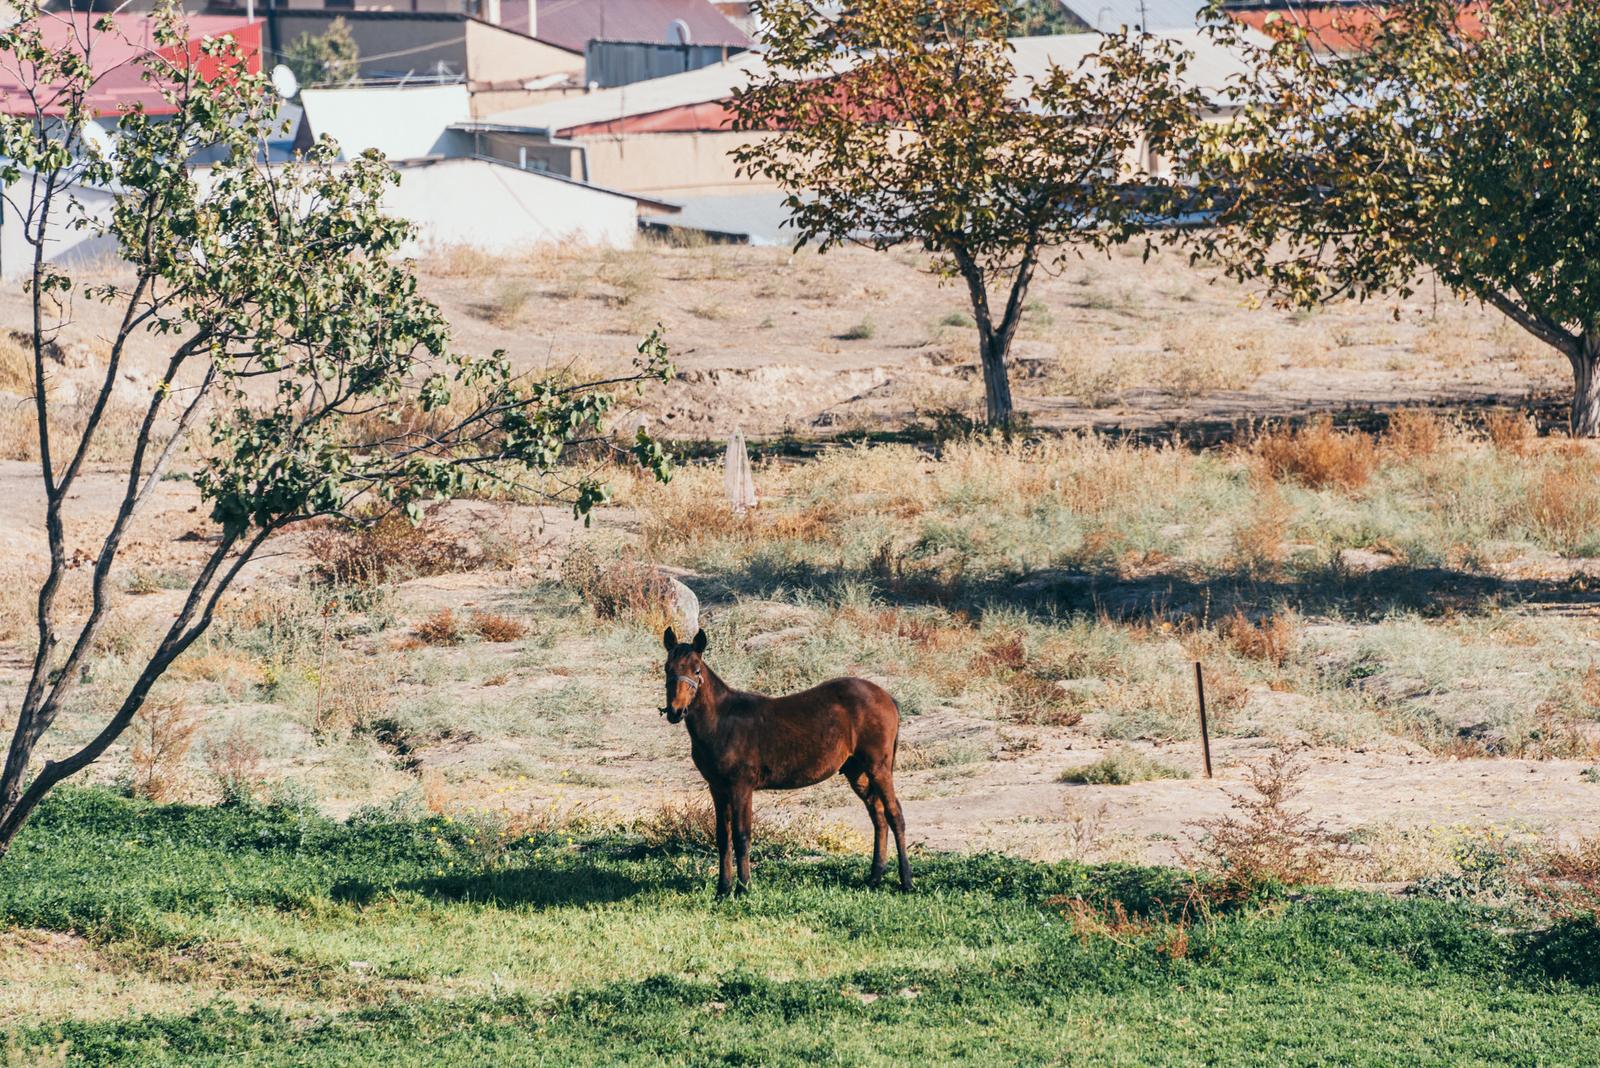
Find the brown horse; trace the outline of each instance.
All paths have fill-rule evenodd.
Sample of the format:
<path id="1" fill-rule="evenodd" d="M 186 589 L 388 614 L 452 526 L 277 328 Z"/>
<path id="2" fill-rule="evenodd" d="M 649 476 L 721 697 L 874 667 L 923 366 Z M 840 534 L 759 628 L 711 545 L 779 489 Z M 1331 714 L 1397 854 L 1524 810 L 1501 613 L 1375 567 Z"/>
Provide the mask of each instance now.
<path id="1" fill-rule="evenodd" d="M 864 803 L 874 828 L 874 852 L 869 885 L 880 885 L 885 867 L 887 828 L 892 827 L 897 849 L 901 890 L 912 890 L 912 878 L 904 841 L 904 820 L 892 783 L 899 724 L 898 704 L 882 687 L 858 678 L 834 679 L 800 693 L 776 698 L 730 689 L 702 660 L 708 639 L 701 629 L 690 643 L 679 643 L 671 627 L 665 630 L 667 706 L 660 710 L 672 724 L 686 720 L 694 763 L 709 785 L 715 809 L 720 868 L 717 892 L 720 897 L 733 891 L 736 855 L 738 890 L 748 891 L 750 879 L 749 845 L 753 815 L 752 796 L 757 789 L 801 789 L 841 772 Z"/>

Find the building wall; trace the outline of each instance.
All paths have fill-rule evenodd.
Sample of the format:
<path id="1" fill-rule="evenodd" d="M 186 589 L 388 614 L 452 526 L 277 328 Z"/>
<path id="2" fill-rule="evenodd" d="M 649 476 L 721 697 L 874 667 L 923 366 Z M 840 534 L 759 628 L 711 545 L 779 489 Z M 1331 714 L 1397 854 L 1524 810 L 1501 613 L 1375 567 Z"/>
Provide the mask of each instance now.
<path id="1" fill-rule="evenodd" d="M 752 135 L 734 131 L 651 133 L 573 137 L 588 150 L 589 180 L 595 184 L 672 201 L 683 197 L 746 194 L 772 190 L 772 184 L 739 177 L 728 151 L 746 143 Z"/>
<path id="2" fill-rule="evenodd" d="M 393 160 L 454 153 L 456 137 L 446 127 L 466 120 L 469 113 L 468 91 L 464 85 L 444 85 L 359 87 L 302 91 L 301 99 L 312 135 L 330 135 L 339 141 L 345 159 L 353 158 L 371 147 Z"/>
<path id="3" fill-rule="evenodd" d="M 73 226 L 73 218 L 58 203 L 52 210 L 53 220 L 45 239 L 45 257 L 48 262 L 62 264 L 117 257 L 120 252 L 114 239 L 96 234 L 92 227 Z M 24 219 L 14 208 L 14 203 L 26 207 L 28 200 L 28 180 L 26 176 L 10 187 L 0 186 L 7 198 L 0 198 L 0 278 L 9 279 L 24 277 L 31 272 L 34 249 L 26 240 Z M 113 203 L 112 195 L 99 189 L 77 186 L 70 193 L 85 217 L 98 224 L 109 219 Z"/>
<path id="4" fill-rule="evenodd" d="M 384 198 L 385 210 L 412 221 L 418 228 L 417 249 L 463 244 L 498 254 L 514 254 L 548 241 L 576 241 L 611 247 L 631 247 L 637 234 L 637 205 L 629 198 L 603 193 L 548 176 L 478 160 L 448 160 L 437 163 L 400 168 L 401 183 Z"/>
<path id="5" fill-rule="evenodd" d="M 700 69 L 726 60 L 745 49 L 724 45 L 707 45 L 655 42 L 597 41 L 589 41 L 584 58 L 584 82 L 606 88 L 620 86 Z"/>
<path id="6" fill-rule="evenodd" d="M 475 21 L 466 21 L 467 76 L 473 82 L 499 82 L 517 79 L 528 79 L 555 73 L 582 73 L 585 57 L 500 28 Z"/>
<path id="7" fill-rule="evenodd" d="M 581 86 L 567 86 L 544 89 L 526 90 L 515 84 L 511 87 L 489 83 L 472 84 L 471 110 L 474 118 L 491 118 L 498 113 L 539 105 L 584 92 Z"/>
<path id="8" fill-rule="evenodd" d="M 499 160 L 513 166 L 560 175 L 582 181 L 581 148 L 568 145 L 551 144 L 542 137 L 507 133 L 472 133 L 461 135 L 470 139 L 472 155 Z"/>
<path id="9" fill-rule="evenodd" d="M 414 72 L 419 75 L 434 73 L 441 65 L 449 72 L 461 77 L 467 70 L 467 47 L 463 28 L 466 22 L 459 18 L 362 18 L 360 12 L 317 9 L 278 11 L 272 15 L 279 50 L 285 50 L 304 33 L 313 37 L 324 35 L 333 18 L 344 15 L 359 49 L 361 78 L 381 78 Z"/>

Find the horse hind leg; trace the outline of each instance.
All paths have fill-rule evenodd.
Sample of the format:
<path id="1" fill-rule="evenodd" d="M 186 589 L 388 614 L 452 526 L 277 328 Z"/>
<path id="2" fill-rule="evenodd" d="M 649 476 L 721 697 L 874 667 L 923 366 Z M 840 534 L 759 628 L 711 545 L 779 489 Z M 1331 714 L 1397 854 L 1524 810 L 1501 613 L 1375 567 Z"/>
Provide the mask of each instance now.
<path id="1" fill-rule="evenodd" d="M 873 827 L 874 835 L 873 858 L 868 883 L 872 888 L 881 885 L 886 865 L 888 826 L 882 800 L 872 788 L 870 779 L 863 764 L 853 758 L 841 770 L 854 791 L 864 804 Z"/>
<path id="2" fill-rule="evenodd" d="M 909 892 L 913 889 L 912 875 L 905 842 L 905 830 L 902 810 L 893 785 L 892 773 L 886 767 L 872 775 L 871 788 L 883 805 L 890 826 L 893 830 L 898 859 L 898 871 L 901 890 Z"/>

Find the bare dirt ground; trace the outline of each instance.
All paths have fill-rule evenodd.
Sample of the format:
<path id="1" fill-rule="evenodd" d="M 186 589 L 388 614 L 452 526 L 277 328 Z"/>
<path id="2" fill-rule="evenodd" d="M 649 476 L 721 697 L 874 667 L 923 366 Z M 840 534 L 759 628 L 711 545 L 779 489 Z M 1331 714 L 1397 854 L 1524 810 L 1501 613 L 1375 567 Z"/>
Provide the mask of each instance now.
<path id="1" fill-rule="evenodd" d="M 424 787 L 431 803 L 513 808 L 566 806 L 626 817 L 701 788 L 683 731 L 659 719 L 659 646 L 643 631 L 591 635 L 533 609 L 529 593 L 577 535 L 576 525 L 557 511 L 467 501 L 443 513 L 465 531 L 499 530 L 530 547 L 516 567 L 406 581 L 385 602 L 401 633 L 440 607 L 531 613 L 535 630 L 520 643 L 406 650 L 398 677 L 362 667 L 393 647 L 393 636 L 354 637 L 274 702 L 229 695 L 229 669 L 191 674 L 191 698 L 206 715 L 203 738 L 241 727 L 261 744 L 271 777 L 305 782 L 331 810 L 346 811 Z M 893 428 L 932 410 L 976 411 L 982 400 L 961 293 L 927 274 L 922 256 L 848 251 L 821 257 L 763 249 L 645 249 L 627 254 L 552 249 L 518 261 L 487 261 L 457 252 L 424 264 L 427 290 L 446 308 L 465 347 L 504 347 L 527 367 L 625 362 L 643 330 L 659 320 L 678 355 L 681 379 L 643 405 L 653 427 L 675 438 L 720 437 L 738 426 L 757 435 Z M 1041 428 L 1154 427 L 1269 417 L 1320 408 L 1518 402 L 1562 387 L 1562 367 L 1489 313 L 1440 299 L 1339 307 L 1304 317 L 1245 307 L 1245 293 L 1166 256 L 1144 266 L 1135 258 L 1072 264 L 1039 283 L 1016 355 L 1023 407 Z M 1266 752 L 1266 739 L 1219 739 L 1217 776 L 1100 787 L 1062 784 L 1057 776 L 1114 748 L 1087 729 L 1004 725 L 971 709 L 933 708 L 905 721 L 907 745 L 968 745 L 983 757 L 899 774 L 912 839 L 931 847 L 1170 861 L 1196 819 L 1224 812 L 1246 765 Z M 1368 749 L 1304 748 L 1303 804 L 1337 828 L 1389 833 L 1455 827 L 1567 834 L 1600 832 L 1600 786 L 1580 776 L 1588 761 L 1449 758 L 1400 742 Z M 379 703 L 424 705 L 438 722 L 484 721 L 483 729 L 424 738 L 400 756 L 372 736 L 319 745 L 310 727 L 328 681 L 377 690 Z M 0 462 L 0 545 L 8 586 L 27 591 L 42 565 L 41 496 L 32 464 Z M 165 482 L 135 534 L 129 560 L 156 576 L 197 560 L 198 499 L 187 481 Z M 289 588 L 315 563 L 303 536 L 281 538 L 245 576 L 236 603 Z M 841 782 L 758 803 L 869 828 L 856 800 Z M 77 308 L 57 388 L 72 389 L 92 371 L 103 312 Z M 13 595 L 10 632 L 0 647 L 0 721 L 16 707 L 29 647 Z M 75 531 L 104 522 L 119 489 L 113 467 L 89 473 L 70 506 Z M 180 595 L 156 581 L 119 595 L 125 618 L 159 617 Z M 638 535 L 638 516 L 617 508 L 600 515 L 594 537 L 624 542 Z M 1133 742 L 1173 766 L 1198 768 L 1192 743 Z M 57 746 L 84 738 L 98 710 L 91 700 L 65 717 Z M 118 746 L 94 773 L 104 782 L 126 775 L 128 746 Z M 0 326 L 24 324 L 19 296 L 0 299 Z M 136 385 L 154 350 L 144 345 L 127 373 Z M 204 795 L 201 745 L 193 758 L 196 797 Z"/>

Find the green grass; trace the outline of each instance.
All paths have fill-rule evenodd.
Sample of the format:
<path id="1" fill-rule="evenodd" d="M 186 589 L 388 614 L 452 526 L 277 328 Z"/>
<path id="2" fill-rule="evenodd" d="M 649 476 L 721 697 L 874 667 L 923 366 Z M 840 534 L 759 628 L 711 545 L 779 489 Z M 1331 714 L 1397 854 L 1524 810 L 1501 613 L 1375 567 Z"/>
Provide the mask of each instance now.
<path id="1" fill-rule="evenodd" d="M 1389 1064 L 1592 1063 L 1600 1056 L 1600 1003 L 1589 985 L 1600 973 L 1600 938 L 1591 926 L 1527 935 L 1496 914 L 1458 903 L 1334 891 L 1259 900 L 1188 928 L 1187 952 L 1174 958 L 1162 901 L 1182 900 L 1186 878 L 1173 870 L 1041 864 L 995 856 L 920 855 L 915 896 L 863 890 L 864 859 L 760 855 L 756 893 L 728 903 L 710 899 L 707 855 L 647 850 L 635 836 L 520 839 L 502 847 L 492 825 L 376 814 L 339 824 L 303 810 L 151 806 L 92 791 L 71 791 L 45 805 L 0 869 L 0 913 L 10 928 L 78 932 L 87 952 L 118 963 L 120 984 L 179 983 L 178 995 L 93 1005 L 37 994 L 46 984 L 0 984 L 0 1015 L 12 1064 L 65 1045 L 68 1063 L 104 1065 L 795 1064 Z M 1116 940 L 1078 933 L 1054 898 L 1120 901 L 1150 929 Z"/>
<path id="2" fill-rule="evenodd" d="M 1122 749 L 1108 754 L 1087 765 L 1064 770 L 1059 777 L 1060 782 L 1090 785 L 1125 785 L 1152 780 L 1190 778 L 1188 771 L 1172 767 L 1136 750 Z"/>

